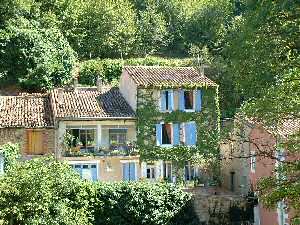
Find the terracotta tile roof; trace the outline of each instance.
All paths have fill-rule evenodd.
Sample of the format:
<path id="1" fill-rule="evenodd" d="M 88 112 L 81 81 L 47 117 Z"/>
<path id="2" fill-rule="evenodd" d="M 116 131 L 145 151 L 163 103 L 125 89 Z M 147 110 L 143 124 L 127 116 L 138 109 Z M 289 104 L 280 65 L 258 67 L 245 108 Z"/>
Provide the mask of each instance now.
<path id="1" fill-rule="evenodd" d="M 62 88 L 54 89 L 51 93 L 51 99 L 54 116 L 58 118 L 70 119 L 107 118 L 132 118 L 136 116 L 134 112 L 116 87 L 102 87 L 102 91 L 100 92 L 95 88 L 77 88 L 76 91 L 63 89 Z"/>
<path id="2" fill-rule="evenodd" d="M 131 76 L 133 80 L 137 85 L 142 87 L 161 86 L 161 85 L 168 86 L 177 86 L 179 87 L 192 84 L 193 85 L 198 85 L 216 86 L 218 85 L 205 76 L 200 74 L 195 68 L 191 67 L 166 67 L 156 66 L 158 67 L 150 66 L 125 66 L 124 69 Z"/>
<path id="3" fill-rule="evenodd" d="M 290 135 L 297 134 L 295 133 L 300 132 L 300 119 L 293 119 L 295 120 L 290 119 L 285 121 L 280 125 L 277 127 L 276 132 L 281 136 L 286 137 Z"/>
<path id="4" fill-rule="evenodd" d="M 25 94 L 18 96 L 0 96 L 0 127 L 4 128 L 8 127 L 23 128 L 33 128 L 52 127 L 54 126 L 52 114 L 50 106 L 49 96 L 41 94 Z"/>

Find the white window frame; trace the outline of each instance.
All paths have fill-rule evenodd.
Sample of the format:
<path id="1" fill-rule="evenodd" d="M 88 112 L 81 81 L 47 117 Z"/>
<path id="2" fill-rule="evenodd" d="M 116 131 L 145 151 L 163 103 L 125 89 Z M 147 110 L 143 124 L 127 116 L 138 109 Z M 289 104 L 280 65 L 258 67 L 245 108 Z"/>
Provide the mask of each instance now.
<path id="1" fill-rule="evenodd" d="M 146 179 L 151 180 L 155 180 L 157 176 L 156 165 L 154 164 L 148 164 L 147 162 L 146 169 L 145 167 L 146 171 L 145 175 Z M 150 178 L 147 177 L 147 170 L 150 169 Z M 154 172 L 154 178 L 153 175 L 151 172 L 151 171 Z"/>
<path id="2" fill-rule="evenodd" d="M 250 164 L 250 171 L 253 173 L 257 172 L 256 171 L 256 165 L 257 167 L 256 162 L 256 152 L 255 151 L 251 151 Z"/>
<path id="3" fill-rule="evenodd" d="M 185 109 L 185 99 L 183 96 L 184 101 L 183 106 L 184 104 L 184 112 L 195 112 L 196 106 L 196 97 L 195 90 L 183 90 L 183 94 L 184 96 L 184 92 L 187 91 L 192 91 L 193 93 L 193 109 Z"/>
<path id="4" fill-rule="evenodd" d="M 92 165 L 96 165 L 96 174 L 97 180 L 100 180 L 99 175 L 99 170 L 100 166 L 99 165 L 99 161 L 68 161 L 68 164 L 73 166 L 75 170 L 75 165 L 81 165 L 81 167 L 84 165 L 88 165 L 89 167 L 90 170 Z"/>
<path id="5" fill-rule="evenodd" d="M 160 147 L 172 147 L 174 143 L 173 136 L 173 122 L 168 123 L 162 122 L 159 123 L 162 125 L 165 124 L 170 124 L 171 126 L 171 144 L 161 144 Z M 161 142 L 162 142 L 163 138 L 163 130 L 161 125 Z"/>
<path id="6" fill-rule="evenodd" d="M 126 130 L 125 135 L 126 135 L 125 140 L 126 138 L 125 144 L 126 146 L 128 139 L 128 128 L 110 128 L 108 129 L 109 135 L 108 139 L 109 137 L 109 145 L 111 140 L 110 139 L 110 130 Z M 120 134 L 122 133 L 117 133 Z"/>
<path id="7" fill-rule="evenodd" d="M 0 153 L 0 175 L 3 174 L 4 174 L 4 155 Z"/>

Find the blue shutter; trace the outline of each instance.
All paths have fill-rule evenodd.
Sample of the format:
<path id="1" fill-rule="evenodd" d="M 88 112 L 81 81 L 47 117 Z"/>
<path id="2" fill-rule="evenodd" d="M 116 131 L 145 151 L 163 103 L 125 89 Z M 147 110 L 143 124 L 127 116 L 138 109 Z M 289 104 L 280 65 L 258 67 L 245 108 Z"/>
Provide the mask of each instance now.
<path id="1" fill-rule="evenodd" d="M 179 90 L 179 99 L 178 97 L 179 101 L 179 109 L 180 111 L 184 111 L 184 104 L 185 106 L 184 99 L 184 91 L 183 90 Z"/>
<path id="2" fill-rule="evenodd" d="M 162 144 L 162 125 L 160 124 L 156 124 L 156 145 L 159 146 Z"/>
<path id="3" fill-rule="evenodd" d="M 176 146 L 174 145 L 179 145 L 180 141 L 180 132 L 179 125 L 178 123 L 174 123 L 173 126 L 173 145 Z"/>
<path id="4" fill-rule="evenodd" d="M 130 170 L 129 176 L 129 180 L 134 181 L 136 180 L 135 173 L 135 163 L 133 162 L 131 163 L 129 163 L 129 172 Z"/>
<path id="5" fill-rule="evenodd" d="M 129 179 L 129 164 L 127 163 L 123 163 L 123 179 L 124 181 L 128 181 Z"/>
<path id="6" fill-rule="evenodd" d="M 160 110 L 162 111 L 166 111 L 166 98 L 165 91 L 161 91 L 160 94 Z"/>
<path id="7" fill-rule="evenodd" d="M 92 177 L 92 181 L 97 181 L 98 180 L 97 173 L 97 167 L 95 168 L 91 168 Z"/>
<path id="8" fill-rule="evenodd" d="M 202 91 L 199 89 L 197 89 L 195 95 L 195 111 L 200 112 L 202 107 Z"/>
<path id="9" fill-rule="evenodd" d="M 173 111 L 174 109 L 174 94 L 172 90 L 169 90 L 168 93 L 168 107 L 169 111 Z"/>
<path id="10" fill-rule="evenodd" d="M 185 141 L 186 145 L 190 146 L 191 145 L 196 145 L 197 133 L 196 127 L 196 123 L 194 122 L 190 122 L 185 124 Z"/>

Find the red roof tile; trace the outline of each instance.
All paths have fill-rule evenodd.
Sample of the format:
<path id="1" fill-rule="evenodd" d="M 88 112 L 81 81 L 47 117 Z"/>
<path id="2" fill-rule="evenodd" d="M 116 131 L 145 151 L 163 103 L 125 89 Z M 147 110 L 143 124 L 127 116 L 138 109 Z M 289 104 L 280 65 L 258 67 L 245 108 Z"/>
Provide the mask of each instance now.
<path id="1" fill-rule="evenodd" d="M 26 128 L 33 128 L 52 127 L 54 126 L 53 119 L 49 102 L 49 98 L 47 95 L 37 94 L 26 94 L 28 95 L 16 96 L 0 96 L 0 127 L 5 128 L 5 127 Z"/>
<path id="2" fill-rule="evenodd" d="M 102 92 L 98 92 L 96 88 L 77 88 L 76 91 L 63 89 L 62 88 L 54 89 L 51 93 L 51 101 L 53 109 L 54 116 L 58 118 L 72 119 L 103 118 L 132 118 L 136 116 L 134 112 L 116 87 L 102 87 Z"/>
<path id="3" fill-rule="evenodd" d="M 156 66 L 158 67 L 150 66 L 125 66 L 124 69 L 131 76 L 133 80 L 137 85 L 143 87 L 158 86 L 171 86 L 182 87 L 192 85 L 199 85 L 216 86 L 218 85 L 205 76 L 199 73 L 199 71 L 194 68 L 190 67 L 166 67 Z"/>

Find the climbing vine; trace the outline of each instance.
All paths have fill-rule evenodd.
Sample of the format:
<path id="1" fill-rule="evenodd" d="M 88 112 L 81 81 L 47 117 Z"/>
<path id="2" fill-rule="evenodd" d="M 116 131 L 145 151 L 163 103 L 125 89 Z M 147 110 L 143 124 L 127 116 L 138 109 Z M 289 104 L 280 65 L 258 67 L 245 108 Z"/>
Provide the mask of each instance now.
<path id="1" fill-rule="evenodd" d="M 199 112 L 184 112 L 179 110 L 171 112 L 160 112 L 157 105 L 158 100 L 154 93 L 162 89 L 178 89 L 178 87 L 172 87 L 162 84 L 159 89 L 149 88 L 139 89 L 137 95 L 138 100 L 137 111 L 137 143 L 142 160 L 147 161 L 152 161 L 159 160 L 170 161 L 178 167 L 183 168 L 187 160 L 202 166 L 208 166 L 213 164 L 218 161 L 219 153 L 218 145 L 219 141 L 220 125 L 219 126 L 220 114 L 218 92 L 218 86 L 213 87 L 194 85 L 185 86 L 184 89 L 191 89 L 201 88 L 202 92 L 202 110 Z M 197 143 L 195 147 L 180 145 L 167 148 L 156 146 L 156 135 L 155 124 L 162 122 L 160 121 L 182 123 L 184 122 L 195 121 L 197 126 Z"/>

